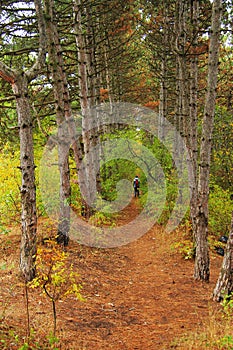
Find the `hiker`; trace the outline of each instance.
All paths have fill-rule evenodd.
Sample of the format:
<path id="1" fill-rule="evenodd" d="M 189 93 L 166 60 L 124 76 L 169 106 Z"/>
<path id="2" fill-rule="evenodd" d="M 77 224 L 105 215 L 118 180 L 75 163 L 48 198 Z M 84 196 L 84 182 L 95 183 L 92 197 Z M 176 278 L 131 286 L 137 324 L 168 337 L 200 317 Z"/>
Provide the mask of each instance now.
<path id="1" fill-rule="evenodd" d="M 135 197 L 139 197 L 139 193 L 140 181 L 138 176 L 136 175 L 133 181 L 134 193 Z"/>

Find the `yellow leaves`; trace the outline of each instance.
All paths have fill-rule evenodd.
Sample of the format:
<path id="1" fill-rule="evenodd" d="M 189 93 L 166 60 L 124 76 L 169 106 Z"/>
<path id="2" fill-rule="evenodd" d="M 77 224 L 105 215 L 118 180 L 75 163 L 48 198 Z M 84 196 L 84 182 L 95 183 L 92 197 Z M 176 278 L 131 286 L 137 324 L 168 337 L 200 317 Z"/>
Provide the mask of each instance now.
<path id="1" fill-rule="evenodd" d="M 34 281 L 28 282 L 28 285 L 29 287 L 34 289 L 40 286 L 40 279 L 37 277 L 32 280 Z"/>
<path id="2" fill-rule="evenodd" d="M 20 160 L 19 152 L 12 153 L 7 144 L 6 145 L 0 155 L 0 208 L 1 222 L 7 224 L 11 221 L 15 221 L 19 215 L 20 209 L 21 209 L 20 202 L 20 196 L 21 176 L 19 168 L 19 158 Z"/>
<path id="3" fill-rule="evenodd" d="M 56 304 L 58 300 L 63 300 L 70 295 L 74 295 L 78 301 L 85 301 L 81 294 L 82 285 L 77 282 L 79 275 L 74 271 L 73 264 L 69 262 L 69 257 L 68 253 L 64 252 L 61 247 L 56 242 L 51 240 L 47 240 L 43 246 L 39 247 L 37 251 L 36 262 L 36 268 L 37 276 L 32 282 L 28 283 L 28 287 L 35 288 L 40 288 L 49 299 L 52 305 L 54 325 L 53 330 L 53 334 L 55 337 L 56 329 L 56 321 L 57 319 Z"/>
<path id="4" fill-rule="evenodd" d="M 52 301 L 60 300 L 65 298 L 72 293 L 79 300 L 83 300 L 83 299 L 80 293 L 82 286 L 76 282 L 79 276 L 73 269 L 73 264 L 69 264 L 68 257 L 69 257 L 68 253 L 64 252 L 61 247 L 57 245 L 55 241 L 48 240 L 44 246 L 39 247 L 37 251 L 36 262 L 36 267 L 37 275 L 35 279 L 27 285 L 32 288 L 41 288 Z"/>

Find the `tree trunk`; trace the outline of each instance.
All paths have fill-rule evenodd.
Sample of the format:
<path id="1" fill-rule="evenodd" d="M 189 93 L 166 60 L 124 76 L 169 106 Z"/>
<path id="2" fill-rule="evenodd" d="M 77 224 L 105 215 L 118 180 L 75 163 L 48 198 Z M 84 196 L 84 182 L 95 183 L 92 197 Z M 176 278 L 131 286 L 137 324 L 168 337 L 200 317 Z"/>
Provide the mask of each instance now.
<path id="1" fill-rule="evenodd" d="M 64 63 L 58 30 L 56 21 L 55 20 L 55 7 L 54 0 L 45 0 L 47 19 L 46 23 L 50 68 L 53 80 L 53 90 L 55 99 L 56 115 L 56 121 L 58 128 L 58 152 L 59 162 L 60 184 L 60 207 L 57 242 L 68 245 L 70 225 L 70 206 L 69 204 L 71 193 L 69 162 L 69 150 L 72 146 L 77 169 L 78 172 L 83 155 L 80 143 L 76 136 L 76 126 L 72 114 L 68 84 L 64 67 Z"/>
<path id="2" fill-rule="evenodd" d="M 28 95 L 28 79 L 25 73 L 19 73 L 10 69 L 2 63 L 0 63 L 0 76 L 4 78 L 4 80 L 10 82 L 15 96 L 17 109 L 20 144 L 20 167 L 22 176 L 21 191 L 21 206 L 22 210 L 21 215 L 21 223 L 22 231 L 20 257 L 20 270 L 26 281 L 29 281 L 33 279 L 35 275 L 36 234 L 37 228 L 36 198 L 35 177 L 34 170 L 35 170 L 34 159 L 32 124 L 32 119 Z"/>
<path id="3" fill-rule="evenodd" d="M 187 126 L 189 114 L 188 115 L 189 97 L 189 68 L 186 50 L 187 32 L 186 23 L 187 19 L 188 7 L 187 1 L 183 0 L 179 0 L 176 4 L 176 9 L 175 28 L 176 36 L 175 49 L 174 49 L 176 56 L 176 112 L 175 119 L 176 127 L 182 137 L 186 137 L 188 133 L 187 132 Z M 183 163 L 187 161 L 184 159 L 184 155 L 183 142 L 180 142 L 180 137 L 176 137 L 174 141 L 174 158 L 177 158 L 177 154 L 179 156 L 177 160 L 178 169 L 180 169 L 179 177 L 180 175 L 181 177 L 184 167 Z M 180 199 L 182 199 L 182 195 L 181 193 Z"/>
<path id="4" fill-rule="evenodd" d="M 232 214 L 231 228 L 227 244 L 225 251 L 224 257 L 220 274 L 213 293 L 213 299 L 216 301 L 222 301 L 225 296 L 230 296 L 233 292 L 233 211 Z"/>
<path id="5" fill-rule="evenodd" d="M 70 178 L 69 157 L 70 141 L 68 135 L 68 128 L 64 128 L 64 123 L 60 128 L 58 125 L 58 157 L 60 180 L 60 193 L 59 197 L 60 201 L 60 207 L 58 227 L 57 240 L 58 244 L 64 244 L 64 246 L 67 246 L 69 241 L 70 223 L 70 201 L 71 191 Z"/>
<path id="6" fill-rule="evenodd" d="M 21 244 L 20 263 L 20 269 L 26 281 L 29 281 L 33 279 L 35 275 L 35 267 L 36 241 L 37 220 L 36 207 L 36 199 L 35 176 L 34 171 L 35 167 L 34 162 L 32 124 L 32 119 L 28 97 L 28 81 L 24 74 L 22 76 L 18 76 L 12 86 L 16 99 L 16 104 L 17 108 L 20 143 L 20 165 L 22 176 L 21 194 L 22 212 L 21 216 L 22 232 Z"/>
<path id="7" fill-rule="evenodd" d="M 79 86 L 79 95 L 82 117 L 82 132 L 84 137 L 83 141 L 84 147 L 84 153 L 87 146 L 87 141 L 84 139 L 88 129 L 88 113 L 90 113 L 90 106 L 88 84 L 89 81 L 88 76 L 88 62 L 89 62 L 86 51 L 85 34 L 84 34 L 86 30 L 83 26 L 82 22 L 83 10 L 83 3 L 79 0 L 74 0 L 74 24 L 76 39 L 76 43 L 78 54 Z M 79 170 L 79 184 L 82 196 L 82 215 L 88 218 L 90 215 L 90 207 L 88 203 L 90 202 L 88 194 L 88 183 L 87 178 L 86 167 L 82 161 L 82 165 Z M 86 160 L 87 164 L 89 162 Z"/>
<path id="8" fill-rule="evenodd" d="M 189 176 L 190 190 L 190 214 L 192 222 L 192 227 L 194 234 L 196 231 L 196 212 L 197 204 L 198 182 L 198 153 L 197 114 L 198 88 L 198 55 L 193 54 L 190 59 L 190 101 L 189 114 L 188 133 L 188 137 L 187 142 L 189 154 L 188 165 Z M 198 36 L 197 31 L 199 19 L 199 1 L 197 0 L 192 1 L 191 13 L 192 35 L 192 48 L 195 48 L 198 42 Z"/>
<path id="9" fill-rule="evenodd" d="M 84 156 L 81 168 L 79 170 L 79 182 L 84 201 L 83 202 L 83 215 L 88 218 L 92 213 L 91 207 L 95 204 L 96 196 L 96 179 L 98 174 L 100 153 L 97 147 L 99 135 L 98 131 L 97 114 L 98 113 L 95 107 L 99 100 L 100 88 L 99 84 L 96 54 L 97 50 L 96 46 L 95 29 L 96 18 L 92 15 L 91 5 L 81 0 L 74 0 L 74 24 L 77 49 L 78 53 L 80 101 L 82 116 L 82 138 L 84 149 Z"/>
<path id="10" fill-rule="evenodd" d="M 158 137 L 163 143 L 165 136 L 165 121 L 167 117 L 167 100 L 168 96 L 167 81 L 167 77 L 168 69 L 167 65 L 168 31 L 167 24 L 168 20 L 167 15 L 167 10 L 166 3 L 163 3 L 163 33 L 162 42 L 163 44 L 161 62 L 161 72 L 160 93 L 159 102 L 158 127 Z"/>
<path id="11" fill-rule="evenodd" d="M 209 186 L 210 161 L 211 155 L 212 136 L 214 120 L 215 104 L 217 83 L 218 63 L 220 40 L 220 34 L 222 2 L 221 0 L 214 0 L 212 7 L 212 17 L 211 32 L 208 65 L 208 69 L 207 90 L 205 102 L 204 115 L 202 131 L 200 157 L 200 166 L 198 184 L 198 195 L 196 213 L 196 230 L 195 234 L 196 242 L 196 251 L 194 275 L 195 279 L 206 281 L 209 281 L 209 277 L 210 273 L 209 268 L 208 232 L 208 208 Z"/>
<path id="12" fill-rule="evenodd" d="M 21 193 L 21 203 L 22 208 L 21 221 L 22 232 L 20 256 L 20 269 L 25 281 L 29 281 L 33 279 L 35 275 L 36 234 L 37 230 L 36 196 L 34 155 L 33 138 L 33 126 L 29 98 L 28 86 L 30 81 L 36 77 L 44 63 L 45 57 L 45 49 L 46 45 L 45 28 L 41 0 L 34 0 L 38 23 L 39 35 L 39 51 L 37 59 L 32 67 L 25 72 L 21 72 L 20 70 L 13 70 L 0 61 L 0 75 L 3 79 L 11 84 L 15 96 L 18 119 L 19 134 L 20 140 L 20 167 L 22 176 Z"/>

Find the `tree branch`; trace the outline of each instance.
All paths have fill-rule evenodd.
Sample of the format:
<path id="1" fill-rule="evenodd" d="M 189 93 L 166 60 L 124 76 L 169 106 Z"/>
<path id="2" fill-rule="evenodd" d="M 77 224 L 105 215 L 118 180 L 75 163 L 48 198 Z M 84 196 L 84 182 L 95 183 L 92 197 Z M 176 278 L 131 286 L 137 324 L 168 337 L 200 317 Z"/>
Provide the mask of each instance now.
<path id="1" fill-rule="evenodd" d="M 25 72 L 26 75 L 29 81 L 33 80 L 43 66 L 45 61 L 46 47 L 46 39 L 45 22 L 43 10 L 41 0 L 34 0 L 38 21 L 39 37 L 39 50 L 37 59 L 33 66 Z"/>

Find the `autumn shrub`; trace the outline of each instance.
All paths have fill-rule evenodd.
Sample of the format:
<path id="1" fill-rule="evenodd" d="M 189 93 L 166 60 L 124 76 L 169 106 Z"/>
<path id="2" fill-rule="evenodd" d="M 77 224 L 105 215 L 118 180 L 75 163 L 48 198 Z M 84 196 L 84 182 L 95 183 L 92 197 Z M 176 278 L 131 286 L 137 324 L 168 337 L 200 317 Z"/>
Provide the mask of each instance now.
<path id="1" fill-rule="evenodd" d="M 39 288 L 47 298 L 51 301 L 52 305 L 54 325 L 53 330 L 54 337 L 56 333 L 56 324 L 57 318 L 56 305 L 58 300 L 63 300 L 72 294 L 76 299 L 80 301 L 84 301 L 84 300 L 81 294 L 81 290 L 82 286 L 77 281 L 79 277 L 78 273 L 74 269 L 72 263 L 69 263 L 68 257 L 69 257 L 68 253 L 64 252 L 61 247 L 57 245 L 55 241 L 47 240 L 43 246 L 38 247 L 36 259 L 36 268 L 37 274 L 33 281 L 28 283 L 28 286 L 32 288 Z"/>

